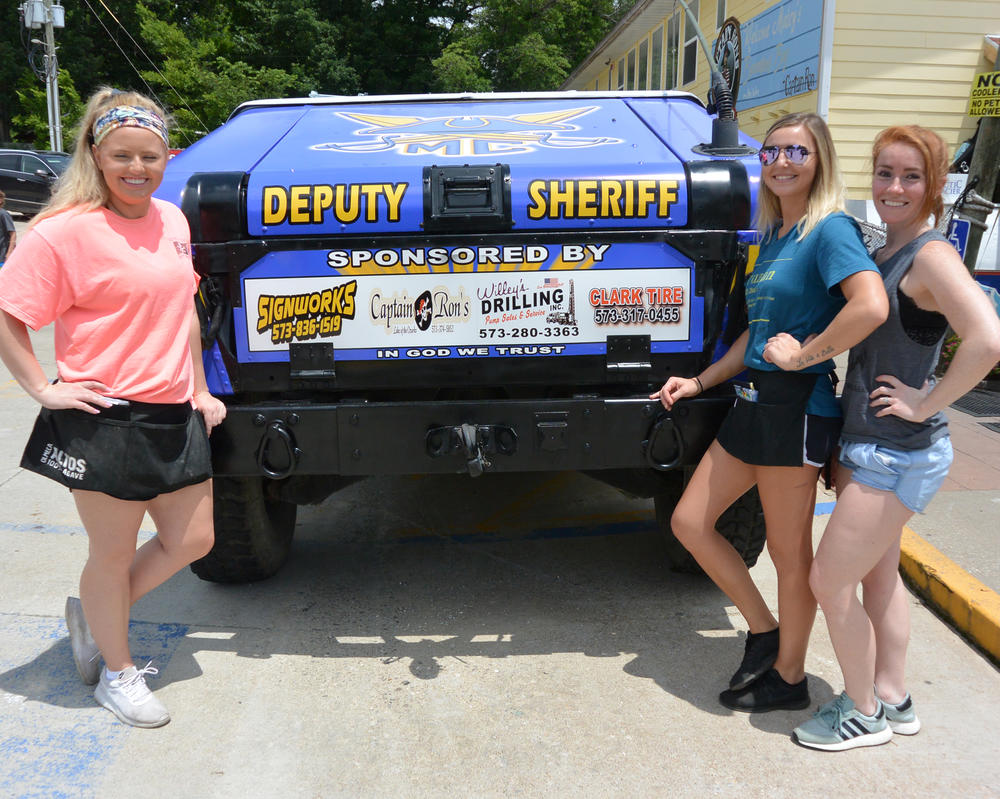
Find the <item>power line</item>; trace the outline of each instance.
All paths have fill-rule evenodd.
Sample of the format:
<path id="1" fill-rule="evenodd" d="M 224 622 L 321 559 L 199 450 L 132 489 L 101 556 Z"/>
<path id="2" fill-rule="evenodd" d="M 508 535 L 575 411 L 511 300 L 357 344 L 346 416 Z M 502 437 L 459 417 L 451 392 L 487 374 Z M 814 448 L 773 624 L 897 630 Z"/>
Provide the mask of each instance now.
<path id="1" fill-rule="evenodd" d="M 182 105 L 198 122 L 203 130 L 207 129 L 206 124 L 190 106 L 181 94 L 170 82 L 138 42 L 133 38 L 129 32 L 103 0 L 97 0 L 118 25 L 135 47 L 150 64 L 163 81 L 174 93 Z M 88 0 L 83 0 L 88 8 L 107 33 L 108 37 L 115 45 L 146 87 L 152 97 L 163 105 L 163 103 L 121 46 L 111 34 L 108 28 Z M 190 145 L 193 141 L 184 129 L 179 129 Z"/>

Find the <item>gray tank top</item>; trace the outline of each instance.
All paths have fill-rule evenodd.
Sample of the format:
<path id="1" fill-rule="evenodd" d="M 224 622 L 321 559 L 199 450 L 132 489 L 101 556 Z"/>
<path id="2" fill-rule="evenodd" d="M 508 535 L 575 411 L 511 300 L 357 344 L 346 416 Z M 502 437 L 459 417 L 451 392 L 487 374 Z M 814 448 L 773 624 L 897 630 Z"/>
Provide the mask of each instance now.
<path id="1" fill-rule="evenodd" d="M 932 374 L 938 362 L 945 331 L 933 342 L 919 343 L 907 335 L 900 317 L 899 283 L 911 266 L 918 251 L 930 241 L 948 241 L 935 230 L 930 230 L 912 240 L 879 266 L 889 301 L 888 319 L 866 339 L 851 349 L 842 396 L 844 419 L 842 437 L 849 441 L 878 443 L 897 449 L 914 450 L 927 448 L 937 439 L 947 434 L 947 419 L 941 411 L 921 423 L 910 422 L 895 416 L 876 417 L 879 407 L 870 407 L 869 393 L 880 385 L 875 378 L 884 374 L 893 375 L 909 386 L 920 387 L 929 379 L 934 382 Z"/>

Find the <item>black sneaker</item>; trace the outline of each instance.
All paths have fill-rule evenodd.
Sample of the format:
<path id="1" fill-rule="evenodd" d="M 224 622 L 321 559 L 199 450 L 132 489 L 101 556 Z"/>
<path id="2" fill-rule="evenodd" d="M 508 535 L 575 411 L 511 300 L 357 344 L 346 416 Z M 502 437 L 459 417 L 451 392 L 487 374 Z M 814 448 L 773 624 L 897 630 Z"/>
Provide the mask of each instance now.
<path id="1" fill-rule="evenodd" d="M 730 680 L 730 690 L 739 691 L 747 687 L 772 667 L 777 657 L 779 645 L 779 627 L 771 631 L 757 634 L 748 633 L 745 644 L 745 651 L 743 659 L 738 669 Z"/>
<path id="2" fill-rule="evenodd" d="M 799 710 L 809 707 L 810 700 L 806 678 L 794 685 L 784 681 L 776 670 L 771 668 L 750 686 L 739 691 L 727 690 L 722 692 L 719 697 L 721 704 L 730 709 L 746 712 L 763 712 L 780 709 Z"/>

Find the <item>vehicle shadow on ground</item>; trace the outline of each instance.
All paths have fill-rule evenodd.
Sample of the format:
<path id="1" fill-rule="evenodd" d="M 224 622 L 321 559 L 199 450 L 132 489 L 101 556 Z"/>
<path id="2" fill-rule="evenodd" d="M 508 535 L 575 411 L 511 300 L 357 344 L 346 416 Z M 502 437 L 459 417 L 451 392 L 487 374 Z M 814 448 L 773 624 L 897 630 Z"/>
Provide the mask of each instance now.
<path id="1" fill-rule="evenodd" d="M 186 569 L 133 608 L 132 644 L 136 657 L 152 657 L 161 669 L 154 688 L 200 676 L 199 655 L 210 652 L 232 653 L 241 658 L 266 659 L 275 655 L 372 660 L 374 679 L 381 667 L 405 662 L 414 680 L 432 680 L 470 658 L 499 659 L 576 653 L 595 658 L 627 658 L 623 678 L 647 679 L 675 697 L 711 714 L 730 715 L 716 699 L 742 655 L 743 637 L 734 629 L 728 599 L 706 578 L 669 572 L 649 503 L 632 500 L 579 474 L 501 475 L 475 481 L 460 477 L 374 479 L 353 485 L 316 507 L 301 508 L 290 562 L 273 578 L 256 584 L 224 585 L 202 582 Z M 0 689 L 41 702 L 77 707 L 94 701 L 73 668 L 67 639 L 63 637 L 29 662 L 0 675 Z M 788 719 L 775 719 L 774 730 L 788 733 Z"/>

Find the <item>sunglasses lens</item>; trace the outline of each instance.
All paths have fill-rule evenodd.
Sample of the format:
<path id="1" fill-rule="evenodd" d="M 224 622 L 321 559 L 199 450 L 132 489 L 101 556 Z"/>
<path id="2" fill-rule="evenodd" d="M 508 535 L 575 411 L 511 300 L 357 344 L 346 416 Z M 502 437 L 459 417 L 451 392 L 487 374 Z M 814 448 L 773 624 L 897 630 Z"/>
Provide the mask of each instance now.
<path id="1" fill-rule="evenodd" d="M 799 166 L 805 162 L 809 152 L 803 145 L 790 145 L 782 148 L 775 146 L 769 146 L 761 148 L 758 154 L 761 162 L 764 166 L 770 166 L 778 160 L 779 154 L 783 152 L 787 160 L 791 163 Z"/>

